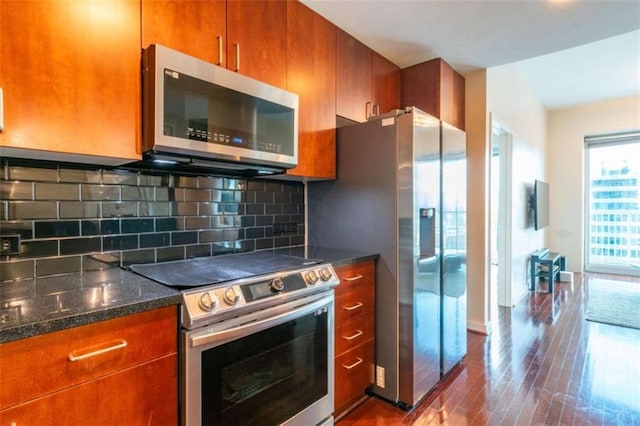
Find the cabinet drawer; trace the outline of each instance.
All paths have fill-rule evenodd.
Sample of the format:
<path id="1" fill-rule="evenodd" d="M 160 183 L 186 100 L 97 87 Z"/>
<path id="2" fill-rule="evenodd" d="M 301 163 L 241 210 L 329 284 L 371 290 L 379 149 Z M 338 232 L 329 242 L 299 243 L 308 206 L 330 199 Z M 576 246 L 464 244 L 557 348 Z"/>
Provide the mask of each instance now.
<path id="1" fill-rule="evenodd" d="M 374 338 L 374 317 L 373 313 L 366 313 L 365 315 L 356 318 L 337 327 L 335 331 L 335 355 L 339 356 L 359 345 Z"/>
<path id="2" fill-rule="evenodd" d="M 24 339 L 0 345 L 0 375 L 2 382 L 0 389 L 0 410 L 58 390 L 88 381 L 177 351 L 177 306 L 170 306 L 132 315 Z"/>
<path id="3" fill-rule="evenodd" d="M 365 261 L 367 262 L 362 262 L 335 268 L 337 274 L 341 284 L 336 287 L 335 292 L 337 297 L 351 292 L 365 288 L 371 289 L 373 292 L 375 281 L 375 266 L 374 261 Z"/>
<path id="4" fill-rule="evenodd" d="M 178 423 L 177 354 L 172 354 L 159 359 L 113 374 L 45 396 L 0 412 L 0 426 L 23 425 L 168 425 L 174 426 Z"/>
<path id="5" fill-rule="evenodd" d="M 361 398 L 364 394 L 365 389 L 373 383 L 374 373 L 374 341 L 372 340 L 336 358 L 335 363 L 335 412 L 337 412 Z"/>
<path id="6" fill-rule="evenodd" d="M 342 295 L 336 297 L 335 310 L 335 321 L 336 327 L 342 326 L 346 322 L 354 319 L 363 315 L 374 311 L 375 306 L 375 296 L 373 288 L 366 288 Z"/>

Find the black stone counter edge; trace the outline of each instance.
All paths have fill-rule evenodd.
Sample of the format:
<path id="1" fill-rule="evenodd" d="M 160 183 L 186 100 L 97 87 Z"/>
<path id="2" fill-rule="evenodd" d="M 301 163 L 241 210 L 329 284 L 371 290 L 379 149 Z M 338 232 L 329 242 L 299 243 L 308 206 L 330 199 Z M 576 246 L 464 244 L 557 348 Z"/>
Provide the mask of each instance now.
<path id="1" fill-rule="evenodd" d="M 299 246 L 290 248 L 273 250 L 274 252 L 288 255 L 308 258 L 313 259 L 319 259 L 325 262 L 331 263 L 333 267 L 338 267 L 369 260 L 377 260 L 380 254 L 374 253 L 362 252 L 350 250 L 323 247 L 307 246 Z"/>
<path id="2" fill-rule="evenodd" d="M 0 343 L 5 343 L 26 338 L 89 324 L 142 312 L 157 308 L 174 305 L 179 305 L 182 301 L 180 294 L 176 293 L 175 295 L 162 297 L 156 299 L 148 300 L 96 311 L 80 313 L 66 317 L 47 320 L 21 325 L 0 330 Z"/>

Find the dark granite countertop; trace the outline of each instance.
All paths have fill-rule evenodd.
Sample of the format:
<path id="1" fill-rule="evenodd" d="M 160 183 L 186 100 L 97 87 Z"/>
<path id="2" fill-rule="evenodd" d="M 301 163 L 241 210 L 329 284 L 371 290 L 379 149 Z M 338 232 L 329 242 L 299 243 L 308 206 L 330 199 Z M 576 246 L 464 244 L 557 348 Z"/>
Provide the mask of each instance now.
<path id="1" fill-rule="evenodd" d="M 8 342 L 37 335 L 106 320 L 159 307 L 182 303 L 179 291 L 155 282 L 132 272 L 117 268 L 34 279 L 0 283 L 0 343 Z M 292 248 L 277 249 L 273 252 L 289 255 L 317 259 L 331 263 L 335 267 L 378 258 L 378 254 L 330 248 L 301 246 Z"/>
<path id="2" fill-rule="evenodd" d="M 117 268 L 34 279 L 0 283 L 0 343 L 11 341 L 140 312 L 159 307 L 173 305 L 181 303 L 180 292 L 142 277 L 134 273 Z"/>

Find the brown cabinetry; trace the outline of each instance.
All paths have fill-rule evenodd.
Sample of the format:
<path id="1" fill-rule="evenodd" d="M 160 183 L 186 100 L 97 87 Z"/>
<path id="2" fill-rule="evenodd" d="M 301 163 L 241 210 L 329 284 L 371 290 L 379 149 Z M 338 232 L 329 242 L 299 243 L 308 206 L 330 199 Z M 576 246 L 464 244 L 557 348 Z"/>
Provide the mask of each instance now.
<path id="1" fill-rule="evenodd" d="M 386 112 L 391 109 L 400 107 L 400 89 L 401 73 L 398 67 L 341 29 L 337 29 L 337 78 L 336 111 L 339 116 L 358 122 L 365 122 L 369 116 Z"/>
<path id="2" fill-rule="evenodd" d="M 374 261 L 366 261 L 335 268 L 341 283 L 336 289 L 335 320 L 335 416 L 340 417 L 365 397 L 364 390 L 374 382 L 374 352 L 375 330 L 374 318 L 375 300 L 375 266 Z"/>
<path id="3" fill-rule="evenodd" d="M 175 305 L 137 314 L 6 343 L 0 346 L 0 375 L 2 382 L 0 389 L 0 425 L 23 424 L 82 424 L 105 425 L 116 424 L 141 425 L 145 424 L 176 425 L 178 418 L 177 365 L 177 313 Z"/>
<path id="4" fill-rule="evenodd" d="M 464 77 L 455 71 L 447 62 L 440 58 L 432 60 L 415 65 L 402 70 L 402 104 L 408 106 L 415 106 L 428 113 L 460 129 L 465 131 L 465 82 Z"/>
<path id="5" fill-rule="evenodd" d="M 191 2 L 142 0 L 142 47 L 156 43 L 225 67 L 256 79 L 282 88 L 286 87 L 286 0 L 220 0 Z"/>
<path id="6" fill-rule="evenodd" d="M 336 27 L 298 1 L 288 1 L 287 6 L 287 90 L 299 95 L 298 150 L 298 167 L 287 171 L 287 175 L 319 179 L 334 179 L 336 175 L 336 147 L 335 143 L 336 91 Z"/>
<path id="7" fill-rule="evenodd" d="M 138 0 L 91 0 L 79 1 L 43 0 L 39 1 L 4 1 L 0 3 L 0 20 L 4 37 L 0 38 L 0 87 L 3 91 L 4 103 L 4 129 L 0 133 L 0 146 L 3 155 L 109 164 L 119 164 L 139 159 L 140 125 L 140 6 Z M 75 153 L 87 157 L 75 157 Z"/>

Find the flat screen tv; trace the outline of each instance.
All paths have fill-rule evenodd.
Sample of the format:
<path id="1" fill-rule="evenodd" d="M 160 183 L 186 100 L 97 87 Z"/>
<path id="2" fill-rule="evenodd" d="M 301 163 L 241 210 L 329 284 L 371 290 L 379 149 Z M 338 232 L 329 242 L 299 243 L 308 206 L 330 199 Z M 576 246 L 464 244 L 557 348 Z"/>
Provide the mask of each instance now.
<path id="1" fill-rule="evenodd" d="M 533 214 L 534 230 L 540 230 L 549 225 L 549 184 L 540 180 L 535 180 L 534 187 L 530 202 L 530 207 Z"/>

